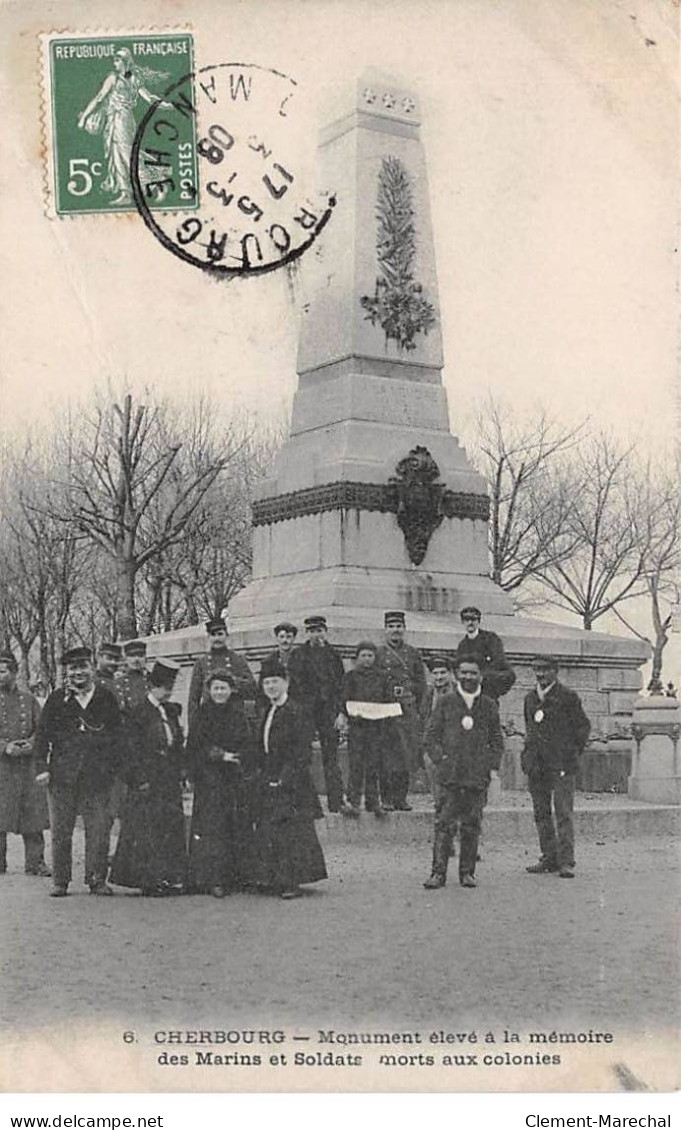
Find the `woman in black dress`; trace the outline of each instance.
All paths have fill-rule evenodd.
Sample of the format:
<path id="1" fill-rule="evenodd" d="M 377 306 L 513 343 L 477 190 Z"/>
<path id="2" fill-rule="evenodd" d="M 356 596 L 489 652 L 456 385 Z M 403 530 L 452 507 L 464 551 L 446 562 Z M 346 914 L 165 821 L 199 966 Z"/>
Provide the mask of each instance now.
<path id="1" fill-rule="evenodd" d="M 241 696 L 234 692 L 234 680 L 231 674 L 218 670 L 212 673 L 207 683 L 207 698 L 198 709 L 191 723 L 187 744 L 189 776 L 195 786 L 190 841 L 190 889 L 200 893 L 208 892 L 220 899 L 248 880 L 252 827 L 250 796 L 254 763 L 252 740 Z"/>
<path id="2" fill-rule="evenodd" d="M 326 865 L 314 824 L 323 814 L 310 774 L 311 736 L 309 723 L 302 708 L 288 698 L 288 678 L 286 669 L 276 656 L 263 661 L 260 683 L 269 703 L 260 720 L 258 735 L 259 799 L 256 834 L 257 854 L 257 881 L 287 900 L 301 895 L 300 885 L 327 879 Z"/>
<path id="3" fill-rule="evenodd" d="M 143 894 L 156 897 L 181 893 L 186 879 L 186 852 L 182 789 L 184 775 L 184 739 L 179 721 L 180 705 L 169 701 L 179 666 L 167 660 L 157 660 L 149 676 L 149 692 L 145 699 L 131 711 L 126 726 L 129 759 L 125 776 L 129 789 L 122 811 L 120 835 L 109 878 L 116 885 L 141 889 Z"/>

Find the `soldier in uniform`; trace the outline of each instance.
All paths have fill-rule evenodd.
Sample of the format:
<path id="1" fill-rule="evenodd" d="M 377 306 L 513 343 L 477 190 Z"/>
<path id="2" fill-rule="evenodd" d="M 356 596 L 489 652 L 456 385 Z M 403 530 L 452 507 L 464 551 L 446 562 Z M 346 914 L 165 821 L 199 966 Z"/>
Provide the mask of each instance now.
<path id="1" fill-rule="evenodd" d="M 479 663 L 482 674 L 482 692 L 496 701 L 511 690 L 516 680 L 515 673 L 508 663 L 502 641 L 496 633 L 480 628 L 482 613 L 477 607 L 469 606 L 462 609 L 460 614 L 465 633 L 457 648 L 457 659 L 468 658 L 474 659 Z"/>
<path id="2" fill-rule="evenodd" d="M 119 668 L 122 655 L 122 649 L 120 645 L 108 642 L 105 642 L 100 645 L 98 656 L 98 662 L 95 676 L 97 681 L 100 682 L 110 690 L 114 690 L 114 681 Z"/>
<path id="3" fill-rule="evenodd" d="M 214 671 L 220 670 L 232 676 L 235 691 L 239 693 L 244 702 L 249 716 L 253 716 L 258 695 L 258 687 L 245 658 L 227 646 L 228 635 L 226 621 L 222 618 L 214 618 L 206 622 L 209 650 L 207 655 L 199 657 L 195 663 L 191 677 L 188 700 L 188 720 L 190 724 L 198 707 L 207 697 L 207 680 Z"/>
<path id="4" fill-rule="evenodd" d="M 531 873 L 558 872 L 561 878 L 573 878 L 575 868 L 573 814 L 575 779 L 579 759 L 585 747 L 591 727 L 578 694 L 558 681 L 558 662 L 551 656 L 537 656 L 532 664 L 538 685 L 526 695 L 524 707 L 526 738 L 521 760 L 522 769 L 527 774 L 541 853 L 540 862 L 525 869 Z M 552 801 L 555 812 L 555 824 L 552 810 Z"/>
<path id="5" fill-rule="evenodd" d="M 77 814 L 82 814 L 85 833 L 85 880 L 94 895 L 109 895 L 113 893 L 106 882 L 110 818 L 108 808 L 110 792 L 115 778 L 122 768 L 123 750 L 120 729 L 120 713 L 114 693 L 96 682 L 91 650 L 85 647 L 76 647 L 66 651 L 62 659 L 65 670 L 65 686 L 50 694 L 39 721 L 34 742 L 36 781 L 48 787 L 52 844 L 53 897 L 65 897 L 72 875 L 72 838 Z"/>
<path id="6" fill-rule="evenodd" d="M 0 655 L 0 874 L 5 874 L 7 867 L 6 854 L 8 833 L 21 834 L 24 840 L 25 872 L 30 875 L 49 876 L 50 872 L 44 861 L 44 829 L 49 826 L 47 807 L 43 790 L 36 784 L 33 741 L 40 713 L 38 702 L 33 695 L 17 688 L 17 663 L 11 652 L 3 651 Z"/>
<path id="7" fill-rule="evenodd" d="M 418 650 L 405 642 L 406 618 L 403 611 L 391 611 L 384 614 L 385 636 L 386 643 L 378 649 L 377 662 L 389 672 L 394 698 L 402 707 L 402 718 L 397 720 L 396 727 L 400 735 L 403 755 L 403 766 L 393 774 L 393 794 L 389 807 L 401 811 L 411 811 L 411 806 L 407 800 L 411 772 L 415 772 L 422 764 L 422 720 L 424 715 L 427 689 L 426 667 Z"/>
<path id="8" fill-rule="evenodd" d="M 289 661 L 288 674 L 294 688 L 294 698 L 303 705 L 312 728 L 312 737 L 317 733 L 320 743 L 328 808 L 329 812 L 350 812 L 345 800 L 342 776 L 338 760 L 338 730 L 344 727 L 344 666 L 340 653 L 327 640 L 327 622 L 324 616 L 314 615 L 303 620 L 307 638 L 305 643 L 294 649 Z"/>
<path id="9" fill-rule="evenodd" d="M 124 643 L 123 652 L 126 666 L 114 673 L 113 689 L 117 698 L 120 711 L 124 719 L 138 706 L 145 700 L 149 689 L 146 661 L 147 648 L 145 641 L 137 639 Z"/>
<path id="10" fill-rule="evenodd" d="M 465 888 L 476 888 L 475 872 L 479 835 L 491 772 L 498 771 L 503 753 L 503 740 L 496 701 L 481 692 L 482 675 L 477 660 L 459 658 L 456 669 L 456 688 L 453 693 L 444 696 L 436 706 L 426 726 L 425 744 L 428 755 L 434 763 L 439 788 L 436 804 L 432 870 L 424 885 L 428 890 L 445 887 L 449 857 L 456 828 L 460 827 L 459 882 Z"/>

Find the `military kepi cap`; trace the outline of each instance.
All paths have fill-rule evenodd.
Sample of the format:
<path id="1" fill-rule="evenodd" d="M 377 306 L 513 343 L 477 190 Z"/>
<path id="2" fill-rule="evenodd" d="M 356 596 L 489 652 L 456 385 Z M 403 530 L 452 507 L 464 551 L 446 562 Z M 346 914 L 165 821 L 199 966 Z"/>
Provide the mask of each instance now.
<path id="1" fill-rule="evenodd" d="M 437 668 L 445 668 L 448 670 L 452 670 L 452 664 L 450 659 L 447 655 L 439 653 L 431 656 L 426 659 L 427 665 L 431 671 Z"/>
<path id="2" fill-rule="evenodd" d="M 100 655 L 108 655 L 119 660 L 122 654 L 122 648 L 120 645 L 110 642 L 103 642 L 99 648 Z"/>
<path id="3" fill-rule="evenodd" d="M 90 648 L 83 645 L 68 648 L 62 655 L 61 661 L 63 666 L 78 662 L 92 662 L 92 652 Z"/>
<path id="4" fill-rule="evenodd" d="M 293 624 L 289 622 L 281 622 L 274 626 L 273 633 L 276 637 L 281 631 L 285 631 L 291 634 L 295 637 L 298 633 L 298 628 Z"/>
<path id="5" fill-rule="evenodd" d="M 261 667 L 260 675 L 261 679 L 272 677 L 288 678 L 287 672 L 285 667 L 277 655 L 269 655 L 263 661 Z"/>
<path id="6" fill-rule="evenodd" d="M 137 639 L 137 640 L 128 641 L 123 646 L 123 651 L 125 656 L 142 655 L 146 656 L 147 648 L 146 643 L 142 640 Z"/>
<path id="7" fill-rule="evenodd" d="M 322 615 L 313 615 L 305 618 L 304 623 L 305 628 L 308 629 L 317 627 L 326 628 L 327 626 L 327 619 Z"/>
<path id="8" fill-rule="evenodd" d="M 210 635 L 218 631 L 227 630 L 227 625 L 225 619 L 220 617 L 207 620 L 205 625 L 207 633 Z"/>
<path id="9" fill-rule="evenodd" d="M 13 671 L 18 671 L 18 662 L 10 650 L 0 650 L 0 662 L 9 665 Z"/>
<path id="10" fill-rule="evenodd" d="M 482 619 L 482 614 L 479 608 L 475 606 L 467 606 L 461 609 L 460 616 L 462 620 L 468 618 L 474 618 L 480 620 Z"/>
<path id="11" fill-rule="evenodd" d="M 406 617 L 404 611 L 388 611 L 384 613 L 384 625 L 387 626 L 392 623 L 399 623 L 406 626 Z"/>
<path id="12" fill-rule="evenodd" d="M 172 687 L 181 667 L 170 659 L 160 658 L 155 660 L 149 675 L 149 681 L 152 686 Z"/>

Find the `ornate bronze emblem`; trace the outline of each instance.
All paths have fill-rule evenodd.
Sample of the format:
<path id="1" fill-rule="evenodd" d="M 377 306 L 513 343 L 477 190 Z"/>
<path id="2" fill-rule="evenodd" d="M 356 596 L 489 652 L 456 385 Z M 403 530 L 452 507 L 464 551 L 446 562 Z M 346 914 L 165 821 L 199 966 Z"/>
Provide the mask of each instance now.
<path id="1" fill-rule="evenodd" d="M 452 517 L 456 509 L 456 495 L 442 483 L 438 482 L 440 472 L 437 464 L 427 448 L 419 444 L 397 464 L 396 475 L 390 478 L 389 485 L 395 496 L 397 521 L 404 535 L 409 557 L 413 564 L 420 565 L 425 557 L 431 536 L 441 523 L 444 517 Z"/>

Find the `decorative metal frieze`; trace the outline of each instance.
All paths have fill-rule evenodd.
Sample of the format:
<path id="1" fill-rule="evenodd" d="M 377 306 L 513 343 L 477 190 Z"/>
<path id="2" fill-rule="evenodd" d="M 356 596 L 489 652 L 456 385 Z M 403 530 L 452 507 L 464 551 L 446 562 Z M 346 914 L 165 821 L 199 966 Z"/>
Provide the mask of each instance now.
<path id="1" fill-rule="evenodd" d="M 377 229 L 376 251 L 379 271 L 375 284 L 374 294 L 361 297 L 360 303 L 372 325 L 380 324 L 387 341 L 393 340 L 400 351 L 411 351 L 416 348 L 415 337 L 420 333 L 426 334 L 436 321 L 435 309 L 423 294 L 423 286 L 415 279 L 414 264 L 416 245 L 413 200 L 410 179 L 404 164 L 396 157 L 388 156 L 382 160 L 379 175 L 376 207 Z"/>
<path id="2" fill-rule="evenodd" d="M 398 509 L 405 504 L 400 495 L 399 486 L 400 480 L 394 480 L 389 483 L 380 484 L 360 482 L 342 481 L 312 487 L 256 501 L 253 505 L 252 518 L 254 526 L 266 525 L 328 511 L 339 510 L 375 511 L 398 514 Z M 489 520 L 489 499 L 487 495 L 462 492 L 447 491 L 445 515 L 449 517 L 485 521 Z"/>

